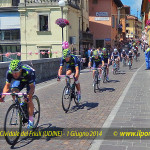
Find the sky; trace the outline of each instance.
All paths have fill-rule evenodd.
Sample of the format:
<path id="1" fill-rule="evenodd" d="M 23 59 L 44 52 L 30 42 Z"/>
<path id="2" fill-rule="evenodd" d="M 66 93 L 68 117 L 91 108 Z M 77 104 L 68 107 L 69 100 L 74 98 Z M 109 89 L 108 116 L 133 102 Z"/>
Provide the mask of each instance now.
<path id="1" fill-rule="evenodd" d="M 131 15 L 135 15 L 137 18 L 137 8 L 138 10 L 138 18 L 140 18 L 141 8 L 142 0 L 121 0 L 123 4 L 123 5 L 127 5 L 131 7 Z"/>

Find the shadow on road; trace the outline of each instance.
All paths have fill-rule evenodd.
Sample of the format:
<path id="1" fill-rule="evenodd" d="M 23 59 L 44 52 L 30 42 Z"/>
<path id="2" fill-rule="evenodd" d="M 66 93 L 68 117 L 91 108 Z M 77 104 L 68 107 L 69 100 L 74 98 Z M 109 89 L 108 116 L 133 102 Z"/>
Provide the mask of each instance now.
<path id="1" fill-rule="evenodd" d="M 113 88 L 102 88 L 98 91 L 101 92 L 107 91 L 112 92 L 116 90 Z"/>
<path id="2" fill-rule="evenodd" d="M 80 109 L 85 109 L 89 110 L 94 108 L 97 107 L 98 107 L 99 103 L 87 102 L 83 102 L 85 103 L 82 103 L 78 106 L 74 106 L 70 109 L 68 113 L 72 113 Z"/>
<path id="3" fill-rule="evenodd" d="M 109 80 L 110 83 L 114 83 L 121 82 L 119 80 Z"/>

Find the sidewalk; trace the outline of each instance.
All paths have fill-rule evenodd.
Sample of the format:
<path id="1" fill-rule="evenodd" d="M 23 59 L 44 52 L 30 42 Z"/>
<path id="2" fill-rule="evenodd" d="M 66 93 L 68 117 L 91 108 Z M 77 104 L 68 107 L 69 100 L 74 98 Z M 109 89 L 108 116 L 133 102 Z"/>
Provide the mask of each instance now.
<path id="1" fill-rule="evenodd" d="M 119 100 L 104 124 L 103 127 L 108 128 L 150 128 L 150 70 L 145 70 L 145 64 L 134 73 L 134 74 Z M 99 140 L 95 140 L 92 145 L 91 144 L 90 150 L 94 149 L 105 150 L 150 150 L 150 140 Z"/>

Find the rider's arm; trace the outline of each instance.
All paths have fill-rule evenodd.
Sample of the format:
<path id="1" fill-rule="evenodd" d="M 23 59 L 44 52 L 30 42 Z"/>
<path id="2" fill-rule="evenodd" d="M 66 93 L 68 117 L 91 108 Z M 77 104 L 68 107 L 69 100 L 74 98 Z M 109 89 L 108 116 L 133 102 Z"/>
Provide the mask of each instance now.
<path id="1" fill-rule="evenodd" d="M 58 76 L 62 75 L 63 67 L 64 66 L 60 66 L 59 70 L 58 71 Z"/>
<path id="2" fill-rule="evenodd" d="M 75 78 L 78 79 L 79 75 L 79 67 L 77 66 L 75 67 L 76 73 L 75 74 Z"/>
<path id="3" fill-rule="evenodd" d="M 102 59 L 102 66 L 104 66 L 104 61 Z"/>
<path id="4" fill-rule="evenodd" d="M 62 72 L 64 63 L 64 59 L 62 58 L 61 57 L 60 67 L 58 71 L 58 76 L 62 75 Z"/>
<path id="5" fill-rule="evenodd" d="M 88 66 L 89 67 L 91 67 L 92 61 L 93 61 L 93 57 L 91 58 L 90 59 Z"/>
<path id="6" fill-rule="evenodd" d="M 9 92 L 9 89 L 11 84 L 8 82 L 7 81 L 3 89 L 3 93 L 5 93 Z M 3 98 L 7 95 L 2 95 L 2 99 Z"/>
<path id="7" fill-rule="evenodd" d="M 113 61 L 113 54 L 112 52 L 111 58 Z"/>
<path id="8" fill-rule="evenodd" d="M 32 84 L 29 84 L 30 89 L 28 95 L 29 100 L 33 99 L 32 98 L 32 94 L 33 95 L 35 90 L 35 86 L 34 83 L 30 83 Z"/>

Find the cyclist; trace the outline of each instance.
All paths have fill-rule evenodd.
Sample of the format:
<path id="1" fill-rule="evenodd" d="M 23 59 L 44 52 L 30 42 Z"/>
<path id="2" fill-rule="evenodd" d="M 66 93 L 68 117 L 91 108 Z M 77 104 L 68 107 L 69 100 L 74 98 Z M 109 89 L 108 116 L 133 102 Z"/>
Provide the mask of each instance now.
<path id="1" fill-rule="evenodd" d="M 121 54 L 121 58 L 125 60 L 125 64 L 126 63 L 127 55 L 126 51 L 123 49 Z"/>
<path id="2" fill-rule="evenodd" d="M 133 57 L 133 53 L 130 51 L 129 50 L 128 57 L 128 66 L 129 64 L 129 60 L 131 60 L 131 65 L 132 67 Z"/>
<path id="3" fill-rule="evenodd" d="M 9 69 L 6 74 L 6 83 L 3 89 L 3 93 L 5 93 L 9 92 L 9 88 L 11 87 L 12 94 L 13 93 L 17 93 L 21 91 L 26 85 L 27 89 L 27 97 L 29 101 L 28 100 L 27 106 L 28 104 L 28 110 L 29 116 L 28 127 L 26 128 L 33 128 L 34 124 L 33 120 L 33 116 L 34 106 L 32 100 L 32 95 L 34 94 L 35 88 L 35 70 L 29 66 L 27 65 L 22 65 L 22 62 L 19 60 L 12 60 L 9 66 Z M 4 102 L 5 95 L 2 95 L 1 99 L 0 97 L 0 102 Z M 11 85 L 11 81 L 14 80 L 14 81 Z M 15 98 L 13 95 L 13 99 L 15 100 Z"/>
<path id="4" fill-rule="evenodd" d="M 60 81 L 61 77 L 60 77 L 62 73 L 64 63 L 66 62 L 67 66 L 65 67 L 67 68 L 66 71 L 66 75 L 72 75 L 70 74 L 74 73 L 74 77 L 77 90 L 78 94 L 77 99 L 78 97 L 78 102 L 80 102 L 81 98 L 81 93 L 79 80 L 80 68 L 80 61 L 78 57 L 70 53 L 72 52 L 68 49 L 64 49 L 63 52 L 63 57 L 61 58 L 60 67 L 58 71 L 58 74 L 57 81 Z"/>
<path id="5" fill-rule="evenodd" d="M 114 65 L 114 64 L 115 59 L 118 66 L 118 70 L 119 70 L 120 62 L 120 58 L 118 50 L 115 48 L 113 53 L 112 54 L 111 58 L 112 60 L 112 65 Z"/>
<path id="6" fill-rule="evenodd" d="M 137 56 L 138 52 L 136 47 L 133 47 L 133 54 L 134 58 L 136 58 L 137 60 Z"/>
<path id="7" fill-rule="evenodd" d="M 93 80 L 94 78 L 95 73 L 96 69 L 96 68 L 100 68 L 101 68 L 102 64 L 102 60 L 100 56 L 98 51 L 96 50 L 94 51 L 93 52 L 93 57 L 92 55 L 91 59 L 89 63 L 89 67 L 91 68 L 91 64 L 93 64 L 93 69 L 94 67 L 93 72 Z M 100 69 L 99 72 L 99 78 L 97 79 L 101 80 L 102 70 Z M 94 84 L 93 83 L 93 85 L 94 85 Z"/>
<path id="8" fill-rule="evenodd" d="M 102 66 L 107 66 L 107 75 L 106 80 L 109 81 L 109 69 L 110 59 L 110 55 L 107 51 L 105 47 L 104 49 L 103 47 L 101 56 L 102 60 Z"/>

